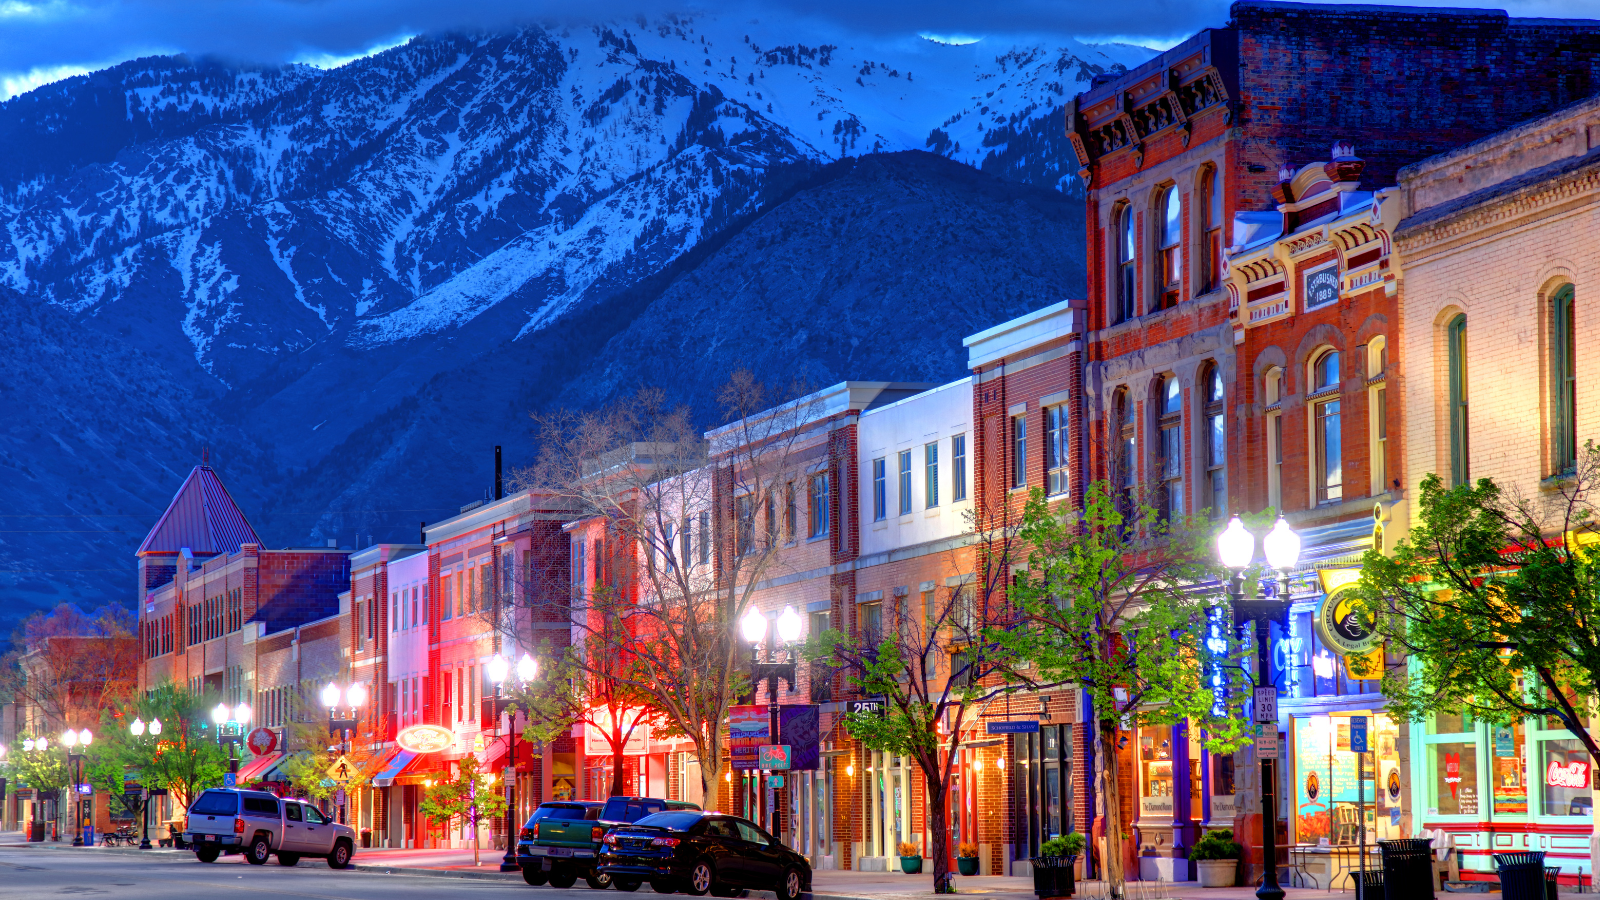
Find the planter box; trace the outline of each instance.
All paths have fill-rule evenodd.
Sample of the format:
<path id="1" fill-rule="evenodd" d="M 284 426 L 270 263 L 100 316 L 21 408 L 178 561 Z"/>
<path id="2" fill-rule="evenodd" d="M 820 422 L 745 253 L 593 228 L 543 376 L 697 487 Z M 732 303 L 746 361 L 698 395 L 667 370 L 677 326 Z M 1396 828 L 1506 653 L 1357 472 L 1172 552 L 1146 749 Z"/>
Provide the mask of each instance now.
<path id="1" fill-rule="evenodd" d="M 1195 860 L 1199 882 L 1202 888 L 1231 887 L 1235 885 L 1236 875 L 1238 864 L 1238 860 Z"/>
<path id="2" fill-rule="evenodd" d="M 957 857 L 957 864 L 959 873 L 964 876 L 971 876 L 978 874 L 979 864 L 979 857 Z"/>
<path id="3" fill-rule="evenodd" d="M 901 868 L 904 874 L 917 874 L 921 872 L 922 868 L 922 857 L 920 856 L 899 856 Z"/>
<path id="4" fill-rule="evenodd" d="M 1029 859 L 1033 869 L 1035 895 L 1041 898 L 1072 897 L 1075 889 L 1074 872 L 1076 857 L 1057 856 L 1053 857 L 1040 856 Z"/>

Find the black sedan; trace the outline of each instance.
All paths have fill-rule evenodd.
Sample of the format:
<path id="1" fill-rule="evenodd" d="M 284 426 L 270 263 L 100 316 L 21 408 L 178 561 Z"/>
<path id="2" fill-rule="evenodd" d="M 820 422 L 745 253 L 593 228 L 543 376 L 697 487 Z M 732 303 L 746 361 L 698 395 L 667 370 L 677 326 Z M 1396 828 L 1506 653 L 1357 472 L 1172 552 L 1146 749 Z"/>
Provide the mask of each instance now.
<path id="1" fill-rule="evenodd" d="M 597 871 L 610 876 L 616 889 L 630 892 L 646 881 L 659 893 L 679 891 L 694 895 L 734 896 L 740 889 L 766 889 L 775 891 L 780 900 L 793 900 L 811 888 L 811 870 L 808 859 L 788 848 L 746 819 L 712 812 L 672 811 L 648 816 L 632 824 L 617 827 L 605 836 L 598 860 Z"/>

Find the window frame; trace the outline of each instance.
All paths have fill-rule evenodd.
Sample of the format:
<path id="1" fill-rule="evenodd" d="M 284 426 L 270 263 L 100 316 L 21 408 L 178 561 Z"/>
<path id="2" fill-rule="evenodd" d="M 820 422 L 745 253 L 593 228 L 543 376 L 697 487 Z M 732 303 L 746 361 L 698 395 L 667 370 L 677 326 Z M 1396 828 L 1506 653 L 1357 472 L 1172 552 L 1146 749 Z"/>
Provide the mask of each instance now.
<path id="1" fill-rule="evenodd" d="M 1316 506 L 1337 504 L 1343 500 L 1343 480 L 1342 377 L 1338 349 L 1329 347 L 1321 350 L 1312 357 L 1310 367 L 1312 391 L 1309 396 L 1313 477 L 1312 482 L 1312 504 Z M 1333 367 L 1332 384 L 1324 383 L 1324 368 L 1331 363 Z M 1333 471 L 1338 471 L 1338 485 L 1330 481 Z"/>
<path id="2" fill-rule="evenodd" d="M 1010 417 L 1010 432 L 1012 457 L 1011 490 L 1025 490 L 1028 486 L 1026 466 L 1027 462 L 1027 414 L 1024 412 Z"/>
<path id="3" fill-rule="evenodd" d="M 897 509 L 899 517 L 911 514 L 913 506 L 912 487 L 912 474 L 911 449 L 905 449 L 897 452 Z"/>
<path id="4" fill-rule="evenodd" d="M 1069 412 L 1067 404 L 1063 403 L 1046 407 L 1043 411 L 1045 432 L 1043 441 L 1046 496 L 1061 496 L 1067 494 L 1070 488 L 1070 476 L 1069 453 L 1070 449 Z"/>
<path id="5" fill-rule="evenodd" d="M 1464 313 L 1458 313 L 1449 320 L 1445 328 L 1447 379 L 1447 446 L 1451 486 L 1466 484 L 1470 477 L 1470 420 L 1469 416 L 1470 384 L 1466 351 L 1467 319 Z"/>
<path id="6" fill-rule="evenodd" d="M 966 433 L 951 436 L 952 482 L 951 502 L 961 502 L 967 500 L 966 449 Z"/>
<path id="7" fill-rule="evenodd" d="M 1207 165 L 1202 168 L 1198 182 L 1197 207 L 1200 211 L 1199 221 L 1203 271 L 1201 277 L 1203 289 L 1208 292 L 1221 288 L 1222 266 L 1222 226 L 1224 215 L 1222 199 L 1221 181 L 1217 167 L 1213 165 Z"/>
<path id="8" fill-rule="evenodd" d="M 809 475 L 808 482 L 810 505 L 809 539 L 815 539 L 827 536 L 830 532 L 830 521 L 831 473 L 823 471 Z"/>
<path id="9" fill-rule="evenodd" d="M 1138 319 L 1137 272 L 1138 245 L 1135 207 L 1129 203 L 1122 203 L 1115 214 L 1114 230 L 1116 234 L 1116 262 L 1117 282 L 1112 292 L 1115 304 L 1113 311 L 1113 325 Z"/>
<path id="10" fill-rule="evenodd" d="M 1227 455 L 1226 408 L 1226 385 L 1222 377 L 1221 364 L 1212 363 L 1205 372 L 1206 395 L 1203 408 L 1207 495 L 1210 502 L 1212 519 L 1220 519 L 1226 516 L 1228 505 L 1226 459 Z"/>
<path id="11" fill-rule="evenodd" d="M 873 492 L 873 522 L 885 521 L 887 517 L 887 462 L 886 457 L 878 457 L 871 460 Z"/>
<path id="12" fill-rule="evenodd" d="M 1173 184 L 1160 191 L 1156 208 L 1160 214 L 1157 218 L 1159 227 L 1152 229 L 1156 264 L 1155 290 L 1157 311 L 1172 308 L 1179 303 L 1181 293 L 1183 260 L 1182 252 L 1183 196 L 1178 186 Z"/>
<path id="13" fill-rule="evenodd" d="M 1576 471 L 1578 448 L 1577 440 L 1575 290 L 1572 284 L 1564 284 L 1552 293 L 1550 302 L 1551 364 L 1550 378 L 1551 416 L 1551 459 L 1550 474 L 1555 477 L 1569 476 Z"/>
<path id="14" fill-rule="evenodd" d="M 1161 506 L 1163 517 L 1167 518 L 1184 514 L 1184 488 L 1183 399 L 1181 382 L 1176 373 L 1163 376 L 1159 381 L 1159 401 L 1155 422 L 1158 436 L 1157 449 L 1160 453 L 1159 478 L 1162 488 Z"/>
<path id="15" fill-rule="evenodd" d="M 939 496 L 939 441 L 924 443 L 924 509 L 935 509 L 940 505 Z"/>
<path id="16" fill-rule="evenodd" d="M 1267 467 L 1268 502 L 1271 507 L 1281 512 L 1283 508 L 1282 476 L 1283 464 L 1283 425 L 1282 406 L 1285 384 L 1285 370 L 1278 366 L 1270 366 L 1263 375 L 1263 392 L 1266 402 L 1265 409 L 1266 413 Z"/>
<path id="17" fill-rule="evenodd" d="M 1388 354 L 1386 336 L 1378 335 L 1370 338 L 1365 350 L 1369 420 L 1369 496 L 1376 496 L 1388 492 L 1388 423 L 1386 374 Z"/>

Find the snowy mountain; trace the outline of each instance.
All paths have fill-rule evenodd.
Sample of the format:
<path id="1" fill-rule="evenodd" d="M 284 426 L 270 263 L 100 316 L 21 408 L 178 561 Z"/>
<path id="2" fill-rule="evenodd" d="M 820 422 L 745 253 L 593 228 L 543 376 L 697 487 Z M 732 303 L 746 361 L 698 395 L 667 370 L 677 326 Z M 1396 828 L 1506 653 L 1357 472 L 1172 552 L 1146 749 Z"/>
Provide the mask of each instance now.
<path id="1" fill-rule="evenodd" d="M 28 489 L 9 492 L 0 514 L 18 514 L 104 480 L 119 483 L 59 512 L 153 517 L 167 501 L 162 472 L 193 464 L 173 448 L 202 442 L 234 453 L 218 460 L 236 493 L 260 498 L 263 534 L 286 543 L 359 532 L 400 539 L 480 487 L 489 444 L 525 442 L 525 411 L 546 403 L 602 401 L 626 380 L 581 375 L 638 314 L 705 299 L 670 289 L 761 219 L 828 184 L 857 183 L 871 203 L 887 186 L 833 162 L 862 154 L 925 150 L 1073 203 L 1078 186 L 1058 107 L 1098 72 L 1143 61 L 1141 48 L 1084 45 L 1068 38 L 955 46 L 918 38 L 871 41 L 807 21 L 746 21 L 704 16 L 564 29 L 427 37 L 327 72 L 305 66 L 251 67 L 181 57 L 148 58 L 44 87 L 0 105 L 0 297 L 30 310 L 74 372 L 7 377 L 0 395 L 26 384 L 96 384 L 93 425 L 32 408 L 0 433 L 0 473 Z M 118 597 L 127 581 L 84 573 L 64 579 L 13 575 L 28 605 L 67 595 Z M 0 569 L 38 573 L 67 539 L 0 525 Z M 852 377 L 949 377 L 961 365 L 912 343 L 874 364 L 907 372 L 824 370 Z M 79 538 L 120 566 L 138 537 L 81 527 Z M 907 168 L 901 181 L 950 186 L 962 166 L 889 163 Z M 1079 264 L 1038 284 L 1082 285 L 1080 239 L 1047 255 Z M 416 454 L 370 445 L 366 436 L 403 422 Z M 1051 223 L 1034 231 L 1061 236 L 1060 206 L 1029 202 L 1016 213 Z M 738 321 L 744 301 L 732 295 L 695 314 Z M 150 415 L 149 403 L 169 404 L 155 433 L 117 418 Z M 948 248 L 965 240 L 955 216 L 931 240 Z M 847 293 L 851 309 L 891 300 L 864 289 Z M 997 315 L 1030 308 L 1024 296 L 985 306 Z M 726 265 L 754 276 L 765 267 L 756 253 Z M 997 271 L 1014 267 L 1004 243 L 990 248 Z M 379 472 L 393 504 L 370 502 Z M 999 195 L 956 191 L 963 202 L 985 205 Z M 797 339 L 791 360 L 820 349 Z M 414 463 L 399 470 L 377 458 L 385 454 Z M 809 279 L 799 262 L 784 277 Z"/>

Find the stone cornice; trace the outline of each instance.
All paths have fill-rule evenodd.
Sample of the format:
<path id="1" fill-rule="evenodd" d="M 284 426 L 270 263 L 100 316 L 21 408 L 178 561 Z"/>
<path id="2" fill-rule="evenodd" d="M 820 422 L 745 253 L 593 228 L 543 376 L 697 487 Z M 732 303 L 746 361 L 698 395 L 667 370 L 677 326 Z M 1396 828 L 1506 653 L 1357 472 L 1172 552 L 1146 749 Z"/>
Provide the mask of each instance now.
<path id="1" fill-rule="evenodd" d="M 1395 234 L 1396 249 L 1407 255 L 1463 239 L 1481 231 L 1503 227 L 1540 213 L 1554 211 L 1575 201 L 1596 202 L 1596 192 L 1600 190 L 1600 160 L 1596 160 L 1580 169 L 1560 174 L 1497 196 L 1493 196 L 1442 217 L 1413 225 L 1401 222 Z"/>

